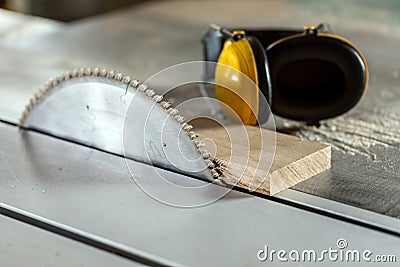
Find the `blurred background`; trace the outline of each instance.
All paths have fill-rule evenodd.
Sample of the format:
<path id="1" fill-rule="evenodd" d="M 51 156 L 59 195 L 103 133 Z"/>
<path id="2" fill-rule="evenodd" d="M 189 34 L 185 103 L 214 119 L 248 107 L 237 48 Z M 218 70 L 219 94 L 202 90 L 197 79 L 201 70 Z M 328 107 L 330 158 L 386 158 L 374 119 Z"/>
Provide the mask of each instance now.
<path id="1" fill-rule="evenodd" d="M 63 21 L 70 21 L 93 15 L 136 4 L 145 0 L 115 0 L 111 1 L 107 0 L 87 0 L 83 1 L 75 0 L 67 1 L 69 0 L 0 0 L 0 7 L 6 9 L 19 12 Z"/>

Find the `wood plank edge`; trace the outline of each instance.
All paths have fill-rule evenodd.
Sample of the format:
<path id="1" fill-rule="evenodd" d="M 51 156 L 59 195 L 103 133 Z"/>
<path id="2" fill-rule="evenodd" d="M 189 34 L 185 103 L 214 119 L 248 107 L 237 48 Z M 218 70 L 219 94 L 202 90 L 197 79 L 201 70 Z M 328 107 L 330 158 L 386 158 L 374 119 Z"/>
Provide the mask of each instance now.
<path id="1" fill-rule="evenodd" d="M 284 167 L 269 174 L 270 188 L 270 194 L 271 196 L 312 177 L 327 170 L 331 168 L 331 146 L 326 144 L 326 147 L 317 151 L 298 160 Z"/>

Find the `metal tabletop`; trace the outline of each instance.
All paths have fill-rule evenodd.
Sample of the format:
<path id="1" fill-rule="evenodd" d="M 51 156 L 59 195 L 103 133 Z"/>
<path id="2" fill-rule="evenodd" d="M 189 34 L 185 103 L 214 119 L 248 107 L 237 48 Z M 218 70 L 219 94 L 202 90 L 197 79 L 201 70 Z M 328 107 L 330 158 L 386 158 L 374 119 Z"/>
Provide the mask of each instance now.
<path id="1" fill-rule="evenodd" d="M 374 253 L 396 255 L 400 242 L 397 236 L 310 212 L 285 204 L 235 191 L 231 191 L 228 195 L 214 203 L 200 208 L 179 208 L 166 205 L 150 197 L 136 185 L 130 176 L 124 159 L 119 157 L 30 131 L 18 131 L 14 126 L 0 125 L 2 159 L 0 164 L 2 182 L 0 186 L 1 203 L 0 210 L 9 210 L 16 217 L 27 212 L 46 220 L 47 224 L 42 225 L 36 221 L 31 224 L 43 229 L 57 233 L 70 232 L 69 238 L 76 239 L 77 232 L 86 239 L 77 239 L 92 245 L 93 239 L 112 247 L 116 252 L 130 259 L 139 259 L 148 261 L 152 264 L 196 266 L 218 266 L 222 263 L 227 266 L 261 266 L 266 263 L 257 259 L 257 252 L 265 246 L 276 249 L 321 250 L 336 246 L 336 241 L 341 238 L 346 239 L 351 249 L 365 250 L 370 248 Z M 130 166 L 134 165 L 135 176 L 144 177 L 154 175 L 153 168 L 146 164 L 131 162 Z M 170 181 L 185 180 L 190 183 L 191 178 L 171 172 L 159 170 Z M 167 185 L 159 183 L 160 191 Z M 287 265 L 297 266 L 296 261 Z M 12 149 L 13 153 L 3 153 Z M 327 265 L 336 263 L 326 261 Z"/>
<path id="2" fill-rule="evenodd" d="M 110 266 L 145 266 L 140 264 L 83 244 L 60 236 L 4 216 L 0 216 L 0 245 L 1 251 L 0 266 L 17 266 L 21 267 L 30 266 Z"/>

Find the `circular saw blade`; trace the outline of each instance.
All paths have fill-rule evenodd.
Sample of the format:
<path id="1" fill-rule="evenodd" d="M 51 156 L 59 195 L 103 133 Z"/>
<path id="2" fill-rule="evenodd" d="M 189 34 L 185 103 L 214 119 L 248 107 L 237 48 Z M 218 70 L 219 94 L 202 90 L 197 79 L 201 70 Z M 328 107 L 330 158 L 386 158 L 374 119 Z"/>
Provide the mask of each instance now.
<path id="1" fill-rule="evenodd" d="M 208 160 L 209 154 L 201 149 L 201 144 L 194 139 L 198 136 L 191 131 L 192 126 L 186 123 L 183 117 L 157 94 L 139 81 L 113 71 L 85 68 L 80 68 L 50 80 L 30 101 L 20 120 L 20 127 L 31 129 L 111 153 L 166 169 L 212 181 L 219 176 L 213 168 L 213 164 Z"/>

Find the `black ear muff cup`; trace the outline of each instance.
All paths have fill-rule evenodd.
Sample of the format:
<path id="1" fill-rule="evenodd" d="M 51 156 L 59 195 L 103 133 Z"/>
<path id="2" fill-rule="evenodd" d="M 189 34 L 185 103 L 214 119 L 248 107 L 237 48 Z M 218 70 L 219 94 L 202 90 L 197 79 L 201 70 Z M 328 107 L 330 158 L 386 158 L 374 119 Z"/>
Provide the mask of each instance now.
<path id="1" fill-rule="evenodd" d="M 267 48 L 266 53 L 268 60 L 272 89 L 269 93 L 272 98 L 271 106 L 273 113 L 279 116 L 295 120 L 314 122 L 343 114 L 357 104 L 364 92 L 368 82 L 368 70 L 365 60 L 360 52 L 348 41 L 330 34 L 298 34 L 278 41 Z"/>
<path id="2" fill-rule="evenodd" d="M 262 124 L 267 121 L 271 112 L 271 81 L 269 71 L 269 67 L 265 49 L 257 38 L 248 35 L 247 39 L 249 42 L 253 52 L 255 60 L 256 66 L 258 83 L 259 93 L 259 109 L 257 118 L 258 120 L 258 124 Z"/>

